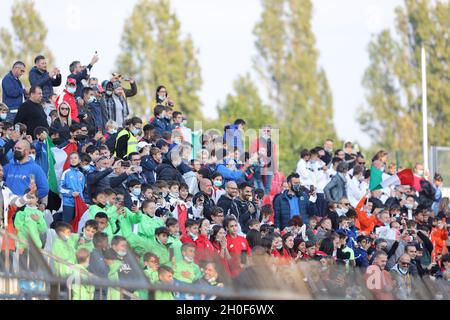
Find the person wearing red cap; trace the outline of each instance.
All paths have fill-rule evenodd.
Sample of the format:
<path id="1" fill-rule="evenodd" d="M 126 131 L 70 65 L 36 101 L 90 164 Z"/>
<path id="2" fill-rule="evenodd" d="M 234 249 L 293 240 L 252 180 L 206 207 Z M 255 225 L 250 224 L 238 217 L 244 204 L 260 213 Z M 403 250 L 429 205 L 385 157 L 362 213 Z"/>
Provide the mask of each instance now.
<path id="1" fill-rule="evenodd" d="M 68 78 L 66 83 L 66 87 L 61 95 L 59 95 L 56 101 L 56 108 L 58 109 L 61 103 L 65 102 L 69 105 L 70 109 L 70 114 L 72 121 L 78 122 L 79 124 L 80 120 L 78 117 L 78 109 L 76 101 L 74 96 L 77 89 L 76 80 L 77 79 L 72 78 Z"/>

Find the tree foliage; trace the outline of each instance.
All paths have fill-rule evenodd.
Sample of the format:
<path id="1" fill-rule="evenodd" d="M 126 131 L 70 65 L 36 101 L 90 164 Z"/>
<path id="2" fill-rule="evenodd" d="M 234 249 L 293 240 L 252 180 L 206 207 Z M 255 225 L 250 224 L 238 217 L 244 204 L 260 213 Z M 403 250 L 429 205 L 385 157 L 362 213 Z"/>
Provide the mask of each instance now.
<path id="1" fill-rule="evenodd" d="M 430 145 L 450 145 L 450 135 L 448 131 L 448 124 L 450 120 L 450 90 L 449 73 L 450 49 L 449 43 L 450 19 L 450 2 L 440 1 L 433 2 L 425 0 L 405 0 L 404 7 L 396 8 L 396 33 L 395 38 L 389 30 L 384 30 L 371 41 L 368 47 L 370 63 L 364 74 L 363 82 L 366 92 L 367 106 L 360 108 L 358 118 L 363 128 L 371 137 L 375 146 L 386 149 L 390 152 L 400 151 L 403 159 L 408 159 L 412 161 L 420 161 L 422 157 L 422 115 L 421 62 L 421 46 L 425 46 L 427 57 L 427 94 L 429 124 L 428 128 Z"/>
<path id="2" fill-rule="evenodd" d="M 35 4 L 33 0 L 19 0 L 14 2 L 11 15 L 12 33 L 4 27 L 0 28 L 0 75 L 3 76 L 10 70 L 14 62 L 18 60 L 23 61 L 26 65 L 27 70 L 31 69 L 34 65 L 34 60 L 37 55 L 41 54 L 45 56 L 48 61 L 53 61 L 53 55 L 45 43 L 48 31 L 42 18 L 35 8 Z M 22 83 L 27 86 L 29 85 L 28 78 L 28 71 L 21 78 Z"/>
<path id="3" fill-rule="evenodd" d="M 175 103 L 175 109 L 180 110 L 192 119 L 202 119 L 201 104 L 198 94 L 202 84 L 201 71 L 197 58 L 198 51 L 195 47 L 192 40 L 188 35 L 184 40 L 181 36 L 180 23 L 176 15 L 171 10 L 169 0 L 139 0 L 133 10 L 124 27 L 120 46 L 121 52 L 117 59 L 117 72 L 135 77 L 140 86 L 139 94 L 133 98 L 131 108 L 137 116 L 152 115 L 152 110 L 155 104 L 155 89 L 160 85 L 166 86 L 170 97 Z"/>
<path id="4" fill-rule="evenodd" d="M 311 0 L 262 0 L 263 10 L 261 18 L 255 27 L 256 45 L 258 54 L 255 58 L 255 68 L 267 87 L 269 99 L 275 108 L 277 116 L 277 124 L 280 129 L 280 149 L 281 169 L 292 171 L 298 158 L 298 150 L 303 147 L 309 148 L 322 144 L 326 138 L 336 139 L 336 133 L 333 122 L 332 96 L 325 72 L 318 64 L 319 53 L 315 46 L 315 37 L 313 33 L 311 23 L 313 6 Z"/>

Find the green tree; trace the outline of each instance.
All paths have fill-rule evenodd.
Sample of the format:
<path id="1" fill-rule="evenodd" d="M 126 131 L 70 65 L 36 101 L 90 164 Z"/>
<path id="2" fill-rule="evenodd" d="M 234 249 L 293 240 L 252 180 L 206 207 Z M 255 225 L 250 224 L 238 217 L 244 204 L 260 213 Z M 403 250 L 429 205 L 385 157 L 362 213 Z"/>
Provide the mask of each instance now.
<path id="1" fill-rule="evenodd" d="M 285 171 L 292 171 L 298 159 L 298 150 L 303 147 L 310 148 L 322 144 L 326 138 L 336 139 L 336 133 L 333 122 L 332 96 L 324 70 L 318 64 L 319 53 L 315 46 L 315 37 L 312 31 L 311 23 L 313 6 L 311 0 L 262 0 L 263 10 L 261 18 L 254 30 L 256 38 L 256 46 L 258 54 L 255 59 L 255 68 L 266 86 L 270 100 L 276 110 L 277 118 L 277 124 L 280 129 L 280 151 L 281 169 Z"/>
<path id="2" fill-rule="evenodd" d="M 117 72 L 135 77 L 140 86 L 137 96 L 133 98 L 132 110 L 133 114 L 144 116 L 153 114 L 152 110 L 155 104 L 155 93 L 157 86 L 162 85 L 166 86 L 170 97 L 175 103 L 175 109 L 180 110 L 192 119 L 198 120 L 202 119 L 201 104 L 198 94 L 202 84 L 201 71 L 197 58 L 198 51 L 195 47 L 191 38 L 182 39 L 180 29 L 180 23 L 177 17 L 171 10 L 169 0 L 139 0 L 128 19 L 123 31 L 121 42 L 121 52 L 117 59 Z"/>
<path id="3" fill-rule="evenodd" d="M 388 30 L 384 30 L 371 41 L 368 47 L 370 63 L 364 74 L 363 82 L 366 92 L 367 106 L 361 107 L 358 113 L 358 117 L 363 129 L 373 140 L 373 145 L 377 148 L 384 148 L 393 155 L 396 150 L 401 152 L 403 165 L 422 160 L 422 115 L 421 110 L 422 100 L 421 77 L 421 45 L 425 47 L 427 55 L 427 76 L 429 131 L 429 144 L 434 145 L 450 145 L 450 134 L 448 134 L 448 124 L 450 120 L 450 88 L 449 73 L 450 49 L 449 45 L 450 15 L 450 6 L 449 2 L 438 1 L 434 3 L 426 0 L 406 0 L 404 7 L 396 8 L 396 37 L 394 38 Z"/>
<path id="4" fill-rule="evenodd" d="M 273 123 L 275 119 L 273 110 L 268 106 L 264 104 L 259 96 L 258 91 L 249 74 L 244 75 L 246 76 L 239 76 L 234 82 L 233 86 L 234 94 L 228 94 L 224 104 L 218 107 L 219 122 L 223 124 L 230 124 L 239 118 L 244 119 L 247 123 L 246 127 L 258 130 L 264 125 Z"/>
<path id="5" fill-rule="evenodd" d="M 12 33 L 4 27 L 0 28 L 0 76 L 4 76 L 11 68 L 13 63 L 18 60 L 23 61 L 26 65 L 27 70 L 31 69 L 34 65 L 34 59 L 37 55 L 42 54 L 46 57 L 49 62 L 54 61 L 52 53 L 45 43 L 48 31 L 40 15 L 35 8 L 34 0 L 19 0 L 14 2 L 11 15 Z M 29 86 L 28 77 L 28 71 L 20 79 L 25 86 Z"/>

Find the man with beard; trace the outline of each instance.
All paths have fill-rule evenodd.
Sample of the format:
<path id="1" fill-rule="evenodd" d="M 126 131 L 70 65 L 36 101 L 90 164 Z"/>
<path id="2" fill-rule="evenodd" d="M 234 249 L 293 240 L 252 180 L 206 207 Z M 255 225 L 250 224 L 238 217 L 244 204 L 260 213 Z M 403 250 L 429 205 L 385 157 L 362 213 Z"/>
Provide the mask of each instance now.
<path id="1" fill-rule="evenodd" d="M 222 195 L 219 199 L 217 203 L 217 206 L 223 209 L 225 217 L 230 215 L 231 213 L 232 202 L 235 197 L 236 197 L 238 193 L 238 189 L 237 185 L 235 181 L 229 181 L 226 185 L 226 193 Z"/>
<path id="2" fill-rule="evenodd" d="M 253 202 L 252 191 L 252 186 L 245 182 L 239 185 L 239 197 L 237 197 L 233 200 L 231 208 L 231 213 L 235 216 L 239 223 L 241 227 L 241 231 L 246 234 L 249 230 L 249 221 L 253 219 L 257 219 L 257 211 L 255 203 Z"/>
<path id="3" fill-rule="evenodd" d="M 300 176 L 296 173 L 292 173 L 287 178 L 289 189 L 275 196 L 274 200 L 275 224 L 281 230 L 288 226 L 288 222 L 293 216 L 298 215 L 300 216 L 305 224 L 309 225 L 309 217 L 317 214 L 317 209 L 315 205 L 317 197 L 314 192 L 308 193 L 303 189 L 301 189 L 300 182 Z"/>

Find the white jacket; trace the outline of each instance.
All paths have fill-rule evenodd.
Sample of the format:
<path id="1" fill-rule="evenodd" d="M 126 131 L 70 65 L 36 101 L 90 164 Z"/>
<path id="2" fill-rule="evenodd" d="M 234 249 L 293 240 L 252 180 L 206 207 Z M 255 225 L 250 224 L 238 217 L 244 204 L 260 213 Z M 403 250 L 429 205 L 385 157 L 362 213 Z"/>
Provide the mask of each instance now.
<path id="1" fill-rule="evenodd" d="M 365 187 L 365 184 L 363 184 L 355 177 L 352 178 L 352 179 L 348 181 L 347 186 L 347 193 L 348 199 L 351 205 L 355 208 L 363 196 L 366 194 L 367 190 Z"/>

